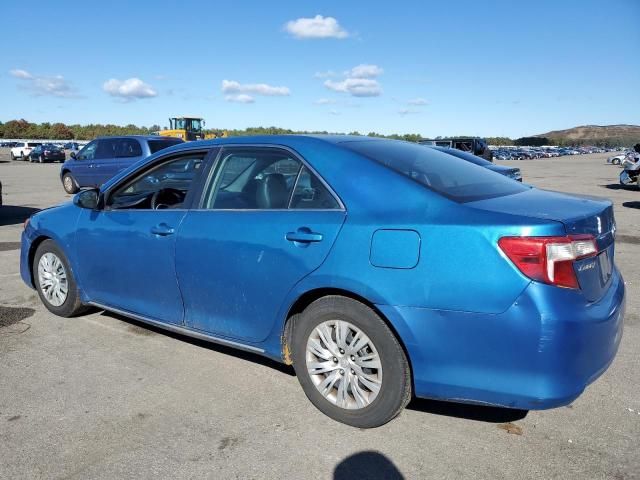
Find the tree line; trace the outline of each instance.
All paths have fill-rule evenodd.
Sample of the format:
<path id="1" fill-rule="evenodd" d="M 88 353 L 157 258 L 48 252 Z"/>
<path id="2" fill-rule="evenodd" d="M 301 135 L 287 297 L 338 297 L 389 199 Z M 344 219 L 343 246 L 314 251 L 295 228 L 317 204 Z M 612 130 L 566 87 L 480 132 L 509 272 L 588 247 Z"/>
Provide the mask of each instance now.
<path id="1" fill-rule="evenodd" d="M 160 125 L 152 125 L 148 127 L 130 124 L 123 126 L 111 124 L 93 124 L 83 125 L 77 124 L 67 125 L 63 123 L 33 123 L 21 119 L 8 121 L 4 123 L 0 122 L 0 138 L 48 139 L 71 140 L 91 140 L 99 136 L 142 135 L 149 135 L 161 130 Z M 616 147 L 632 145 L 637 139 L 621 136 L 616 138 L 598 139 L 575 139 L 536 137 L 525 137 L 514 139 L 507 137 L 486 137 L 489 145 L 550 145 L 571 146 L 586 145 Z M 243 129 L 208 129 L 205 133 L 214 133 L 219 136 L 225 132 L 230 136 L 270 135 L 287 134 L 327 134 L 340 132 L 316 131 L 303 131 L 273 127 L 251 127 Z M 348 134 L 403 140 L 416 142 L 424 138 L 418 134 L 396 134 L 386 135 L 375 132 L 363 133 L 353 131 Z M 438 136 L 434 138 L 444 140 L 457 137 L 445 137 Z M 456 138 L 472 136 L 462 135 Z"/>

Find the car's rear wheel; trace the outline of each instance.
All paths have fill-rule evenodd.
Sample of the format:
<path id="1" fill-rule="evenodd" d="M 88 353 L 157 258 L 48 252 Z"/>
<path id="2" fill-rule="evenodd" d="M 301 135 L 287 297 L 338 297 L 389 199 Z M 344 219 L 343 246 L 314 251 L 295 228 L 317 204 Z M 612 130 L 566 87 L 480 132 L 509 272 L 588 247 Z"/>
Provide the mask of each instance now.
<path id="1" fill-rule="evenodd" d="M 42 163 L 40 164 L 44 163 L 44 158 L 41 154 L 39 157 L 39 163 Z"/>
<path id="2" fill-rule="evenodd" d="M 333 419 L 343 423 L 361 428 L 371 428 L 385 424 L 399 414 L 411 398 L 411 381 L 409 364 L 400 343 L 385 322 L 369 307 L 355 300 L 339 296 L 326 296 L 312 303 L 295 320 L 291 341 L 294 368 L 305 394 L 318 409 Z"/>
<path id="3" fill-rule="evenodd" d="M 615 165 L 620 165 L 620 159 L 616 158 L 614 158 L 612 162 Z"/>
<path id="4" fill-rule="evenodd" d="M 87 308 L 81 303 L 74 277 L 65 255 L 53 240 L 45 240 L 38 247 L 35 254 L 32 268 L 35 285 L 41 300 L 47 309 L 58 316 L 69 317 L 79 314 Z"/>
<path id="5" fill-rule="evenodd" d="M 63 187 L 66 192 L 70 194 L 74 194 L 78 192 L 79 188 L 77 183 L 73 177 L 69 172 L 68 172 L 64 174 L 62 179 Z"/>

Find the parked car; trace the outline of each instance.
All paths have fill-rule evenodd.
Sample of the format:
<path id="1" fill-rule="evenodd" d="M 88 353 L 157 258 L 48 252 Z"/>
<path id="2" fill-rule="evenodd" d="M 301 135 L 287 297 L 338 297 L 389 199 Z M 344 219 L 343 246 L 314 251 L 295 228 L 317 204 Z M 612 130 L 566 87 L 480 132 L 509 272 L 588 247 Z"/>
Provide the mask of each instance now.
<path id="1" fill-rule="evenodd" d="M 12 161 L 17 159 L 24 160 L 28 159 L 32 149 L 37 147 L 37 146 L 41 145 L 41 142 L 19 142 L 17 146 L 11 148 L 10 153 L 10 157 Z"/>
<path id="2" fill-rule="evenodd" d="M 425 145 L 453 148 L 479 156 L 488 161 L 493 161 L 493 151 L 488 146 L 486 139 L 477 137 L 462 137 L 458 138 L 436 139 L 424 139 L 419 141 L 418 143 Z"/>
<path id="3" fill-rule="evenodd" d="M 521 182 L 522 180 L 521 170 L 517 168 L 508 167 L 497 165 L 482 158 L 475 155 L 452 148 L 428 146 L 428 147 L 470 162 L 488 169 L 512 179 Z"/>
<path id="4" fill-rule="evenodd" d="M 31 150 L 28 157 L 30 162 L 37 162 L 41 163 L 58 161 L 59 162 L 64 162 L 66 157 L 65 152 L 56 146 L 52 144 L 43 144 L 35 147 Z"/>
<path id="5" fill-rule="evenodd" d="M 103 184 L 116 174 L 140 160 L 160 150 L 183 142 L 183 140 L 171 137 L 151 136 L 124 136 L 122 137 L 104 137 L 96 139 L 86 145 L 77 153 L 72 151 L 69 158 L 61 167 L 60 177 L 64 188 L 67 193 L 75 193 L 82 187 L 98 187 Z"/>
<path id="6" fill-rule="evenodd" d="M 67 317 L 81 313 L 88 306 L 109 310 L 168 330 L 249 351 L 292 365 L 306 395 L 316 407 L 333 419 L 362 428 L 379 426 L 395 417 L 413 396 L 525 409 L 544 409 L 569 404 L 612 363 L 620 342 L 625 308 L 625 285 L 614 263 L 615 220 L 611 201 L 544 191 L 506 178 L 473 163 L 418 144 L 377 138 L 292 135 L 230 138 L 187 143 L 163 150 L 110 179 L 99 189 L 83 190 L 69 203 L 33 214 L 22 235 L 21 276 L 53 314 Z M 260 402 L 260 384 L 250 391 Z"/>
<path id="7" fill-rule="evenodd" d="M 79 150 L 79 144 L 76 142 L 68 142 L 64 144 L 63 147 L 66 150 Z"/>
<path id="8" fill-rule="evenodd" d="M 606 162 L 615 165 L 621 165 L 627 156 L 630 152 L 624 152 L 613 156 L 608 157 Z"/>
<path id="9" fill-rule="evenodd" d="M 4 205 L 3 204 L 2 189 L 2 184 L 0 181 L 0 206 Z"/>

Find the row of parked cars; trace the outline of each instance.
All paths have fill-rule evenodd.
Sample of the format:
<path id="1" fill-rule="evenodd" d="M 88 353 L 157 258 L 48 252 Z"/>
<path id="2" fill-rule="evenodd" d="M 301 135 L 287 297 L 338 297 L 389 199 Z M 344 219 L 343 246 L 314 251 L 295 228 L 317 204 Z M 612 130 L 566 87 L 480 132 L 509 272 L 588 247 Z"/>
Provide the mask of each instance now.
<path id="1" fill-rule="evenodd" d="M 11 160 L 19 160 L 42 163 L 49 162 L 64 162 L 66 158 L 66 150 L 73 152 L 79 150 L 79 144 L 74 142 L 64 143 L 66 144 L 35 142 L 8 142 L 0 146 L 10 145 L 10 156 Z"/>
<path id="2" fill-rule="evenodd" d="M 548 158 L 573 155 L 578 155 L 596 153 L 614 152 L 620 150 L 613 148 L 589 147 L 493 147 L 493 158 L 500 160 L 525 160 L 543 158 Z"/>

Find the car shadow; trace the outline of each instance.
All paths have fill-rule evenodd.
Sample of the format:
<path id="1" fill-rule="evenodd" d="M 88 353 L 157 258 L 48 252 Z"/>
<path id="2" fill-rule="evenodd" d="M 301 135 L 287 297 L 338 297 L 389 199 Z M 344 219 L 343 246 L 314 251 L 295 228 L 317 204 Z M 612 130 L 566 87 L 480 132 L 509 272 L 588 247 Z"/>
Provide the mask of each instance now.
<path id="1" fill-rule="evenodd" d="M 353 454 L 341 461 L 334 469 L 333 480 L 340 480 L 363 479 L 370 480 L 402 480 L 405 478 L 392 461 L 383 454 L 376 451 L 364 451 Z"/>
<path id="2" fill-rule="evenodd" d="M 623 202 L 622 205 L 624 207 L 638 209 L 640 209 L 640 201 L 629 201 L 627 202 Z"/>
<path id="3" fill-rule="evenodd" d="M 613 184 L 608 184 L 600 185 L 600 187 L 606 188 L 612 190 L 637 190 L 637 186 L 635 185 L 628 185 L 630 186 L 619 184 L 620 183 L 615 183 Z"/>
<path id="4" fill-rule="evenodd" d="M 17 206 L 6 205 L 0 207 L 0 226 L 5 226 L 19 224 L 23 223 L 25 220 L 35 213 L 40 209 L 31 207 Z"/>
<path id="5" fill-rule="evenodd" d="M 523 410 L 492 406 L 459 403 L 427 399 L 415 398 L 408 404 L 407 409 L 427 413 L 488 423 L 500 423 L 511 422 L 523 419 L 528 414 L 528 410 Z"/>
<path id="6" fill-rule="evenodd" d="M 502 423 L 511 422 L 523 419 L 528 414 L 528 410 L 522 410 L 490 406 L 459 403 L 427 399 L 413 398 L 408 405 L 407 409 L 425 413 L 490 423 Z M 119 320 L 130 325 L 129 331 L 142 336 L 148 336 L 156 334 L 164 335 L 193 345 L 214 351 L 253 363 L 263 365 L 274 369 L 290 376 L 295 376 L 295 372 L 292 366 L 283 364 L 258 354 L 195 338 L 167 330 L 109 311 L 101 310 L 100 315 Z M 368 477 L 363 478 L 388 478 L 386 477 Z M 403 478 L 401 477 L 387 477 L 391 478 Z M 334 477 L 338 478 L 349 478 L 347 477 Z M 377 453 L 375 452 L 363 452 L 367 453 Z"/>
<path id="7" fill-rule="evenodd" d="M 148 336 L 154 334 L 160 334 L 200 347 L 214 351 L 253 363 L 255 363 L 269 367 L 291 376 L 296 376 L 292 366 L 280 363 L 258 354 L 195 338 L 167 330 L 109 311 L 101 311 L 101 315 L 119 320 L 132 326 L 128 331 L 144 336 Z"/>

